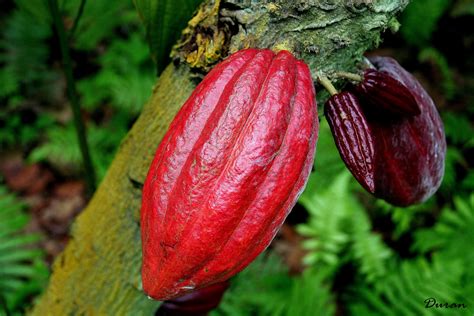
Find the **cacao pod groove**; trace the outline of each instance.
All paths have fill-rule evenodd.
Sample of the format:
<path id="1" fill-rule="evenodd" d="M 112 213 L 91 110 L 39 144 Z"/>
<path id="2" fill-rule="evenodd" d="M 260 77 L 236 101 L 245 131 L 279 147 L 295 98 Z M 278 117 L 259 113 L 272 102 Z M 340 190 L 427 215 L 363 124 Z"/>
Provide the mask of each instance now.
<path id="1" fill-rule="evenodd" d="M 230 278 L 244 268 L 268 246 L 304 188 L 312 166 L 318 133 L 318 123 L 314 88 L 308 67 L 285 50 L 276 54 L 269 50 L 247 49 L 235 53 L 215 67 L 200 83 L 175 117 L 157 150 L 144 184 L 141 215 L 141 224 L 143 255 L 142 276 L 144 292 L 158 300 L 167 300 Z"/>

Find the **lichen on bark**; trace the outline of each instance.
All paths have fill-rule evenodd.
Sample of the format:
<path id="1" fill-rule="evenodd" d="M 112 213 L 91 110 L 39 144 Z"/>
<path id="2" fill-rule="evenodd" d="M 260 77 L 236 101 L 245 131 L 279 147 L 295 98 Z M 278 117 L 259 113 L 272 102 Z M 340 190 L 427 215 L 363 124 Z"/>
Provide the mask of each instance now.
<path id="1" fill-rule="evenodd" d="M 177 45 L 173 48 L 172 57 L 180 63 L 186 63 L 195 70 L 207 71 L 224 56 L 246 47 L 259 47 L 290 50 L 298 57 L 304 59 L 310 66 L 315 78 L 318 71 L 328 73 L 342 69 L 351 70 L 359 62 L 363 53 L 380 42 L 380 33 L 396 25 L 395 15 L 407 5 L 408 0 L 339 0 L 255 1 L 217 0 L 208 1 L 201 5 L 196 15 L 189 23 Z"/>
<path id="2" fill-rule="evenodd" d="M 30 313 L 34 315 L 151 315 L 158 306 L 156 302 L 149 300 L 141 290 L 140 280 L 141 248 L 139 225 L 139 214 L 141 198 L 141 187 L 155 151 L 169 124 L 196 84 L 196 76 L 201 76 L 222 58 L 233 52 L 246 47 L 267 47 L 275 49 L 289 49 L 309 64 L 315 77 L 320 72 L 329 73 L 335 70 L 353 70 L 359 62 L 363 52 L 378 44 L 382 30 L 396 26 L 395 15 L 406 6 L 408 0 L 298 0 L 260 1 L 217 0 L 204 2 L 189 23 L 181 40 L 175 47 L 172 54 L 174 61 L 162 74 L 153 90 L 152 95 L 134 126 L 123 141 L 104 179 L 87 207 L 77 219 L 71 232 L 71 239 L 66 249 L 55 262 L 50 283 L 43 296 Z M 349 3 L 362 3 L 352 8 Z"/>

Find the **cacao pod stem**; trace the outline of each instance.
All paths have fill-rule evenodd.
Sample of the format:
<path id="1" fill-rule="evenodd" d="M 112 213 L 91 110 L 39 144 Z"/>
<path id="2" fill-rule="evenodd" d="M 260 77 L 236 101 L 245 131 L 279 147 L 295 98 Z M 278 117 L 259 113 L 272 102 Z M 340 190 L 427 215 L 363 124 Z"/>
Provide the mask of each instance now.
<path id="1" fill-rule="evenodd" d="M 356 82 L 359 83 L 363 81 L 363 77 L 358 74 L 351 73 L 349 72 L 339 71 L 334 74 L 335 77 L 339 77 L 348 79 Z"/>
<path id="2" fill-rule="evenodd" d="M 332 96 L 337 94 L 338 92 L 336 88 L 333 85 L 328 78 L 322 75 L 321 75 L 319 76 L 318 77 L 318 81 L 331 95 Z"/>

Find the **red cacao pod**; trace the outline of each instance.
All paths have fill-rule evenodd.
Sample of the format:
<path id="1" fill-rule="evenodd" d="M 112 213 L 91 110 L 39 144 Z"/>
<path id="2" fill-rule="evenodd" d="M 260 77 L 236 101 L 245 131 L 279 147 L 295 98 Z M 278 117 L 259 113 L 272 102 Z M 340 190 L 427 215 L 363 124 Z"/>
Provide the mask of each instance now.
<path id="1" fill-rule="evenodd" d="M 335 95 L 327 102 L 325 111 L 335 140 L 342 158 L 357 180 L 370 192 L 394 205 L 405 206 L 422 202 L 432 196 L 440 186 L 444 172 L 444 163 L 446 152 L 446 144 L 443 125 L 433 101 L 417 80 L 400 66 L 394 59 L 386 57 L 377 57 L 370 59 L 378 69 L 400 82 L 410 91 L 420 110 L 420 114 L 409 116 L 399 117 L 372 107 L 361 106 L 359 99 L 351 93 L 343 92 L 341 96 Z M 346 113 L 356 113 L 358 116 L 350 116 Z M 344 94 L 351 97 L 343 98 Z M 372 157 L 370 148 L 373 148 Z"/>
<path id="2" fill-rule="evenodd" d="M 312 166 L 318 130 L 317 113 L 314 88 L 308 67 L 285 50 L 276 55 L 270 50 L 247 49 L 237 52 L 215 67 L 196 88 L 172 122 L 158 148 L 144 184 L 141 214 L 141 224 L 143 259 L 142 276 L 144 292 L 158 300 L 167 300 L 227 279 L 239 272 L 268 246 L 304 188 Z"/>
<path id="3" fill-rule="evenodd" d="M 386 115 L 408 116 L 417 115 L 421 113 L 419 106 L 409 88 L 395 78 L 388 72 L 372 69 L 367 69 L 364 73 L 363 81 L 358 85 L 356 86 L 357 96 L 362 99 L 362 104 L 368 106 L 372 107 L 371 111 L 377 111 Z"/>

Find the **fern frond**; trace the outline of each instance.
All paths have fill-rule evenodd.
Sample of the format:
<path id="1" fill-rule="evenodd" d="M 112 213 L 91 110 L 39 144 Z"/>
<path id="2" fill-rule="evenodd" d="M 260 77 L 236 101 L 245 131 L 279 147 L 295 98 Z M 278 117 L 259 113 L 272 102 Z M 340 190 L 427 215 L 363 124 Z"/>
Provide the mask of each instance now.
<path id="1" fill-rule="evenodd" d="M 308 222 L 297 227 L 299 234 L 309 238 L 303 242 L 303 247 L 311 252 L 303 259 L 306 264 L 319 267 L 324 266 L 332 267 L 335 271 L 344 260 L 354 259 L 358 267 L 358 272 L 364 276 L 369 283 L 386 274 L 386 263 L 392 257 L 392 252 L 384 243 L 379 236 L 372 232 L 371 222 L 364 208 L 355 198 L 349 187 L 351 178 L 349 172 L 343 171 L 326 190 L 319 189 L 314 191 L 306 190 L 300 199 L 300 203 L 306 208 L 310 216 Z"/>
<path id="2" fill-rule="evenodd" d="M 393 257 L 393 253 L 382 240 L 382 238 L 369 230 L 365 231 L 356 232 L 353 237 L 353 245 L 351 249 L 351 252 L 356 263 L 358 263 L 358 272 L 365 277 L 368 283 L 372 283 L 377 281 L 388 273 L 387 265 Z"/>
<path id="3" fill-rule="evenodd" d="M 330 284 L 327 284 L 329 272 L 323 269 L 308 269 L 300 277 L 290 277 L 286 268 L 275 254 L 267 253 L 261 256 L 232 280 L 231 287 L 226 293 L 223 300 L 217 310 L 211 312 L 211 316 L 223 315 L 236 316 L 244 315 L 275 316 L 312 315 L 334 315 L 335 311 L 334 298 L 330 290 Z"/>
<path id="4" fill-rule="evenodd" d="M 320 122 L 319 136 L 316 150 L 317 158 L 314 162 L 314 168 L 315 170 L 311 175 L 306 186 L 305 192 L 316 192 L 320 190 L 323 190 L 331 184 L 335 176 L 346 170 L 345 166 L 336 147 L 332 134 L 327 121 L 323 116 Z"/>
<path id="5" fill-rule="evenodd" d="M 385 278 L 373 286 L 362 284 L 356 285 L 346 299 L 351 315 L 402 315 L 411 316 L 424 315 L 428 316 L 435 315 L 460 315 L 468 310 L 440 308 L 426 308 L 426 300 L 433 297 L 437 303 L 444 304 L 461 303 L 471 307 L 474 299 L 466 292 L 462 290 L 463 274 L 464 269 L 462 260 L 446 260 L 438 256 L 434 256 L 431 263 L 422 258 L 403 261 L 397 265 L 393 265 Z"/>
<path id="6" fill-rule="evenodd" d="M 142 106 L 150 96 L 155 76 L 153 70 L 153 66 L 149 58 L 148 48 L 138 34 L 133 34 L 129 39 L 123 40 L 115 40 L 104 54 L 98 59 L 102 69 L 98 74 L 91 78 L 85 78 L 79 82 L 78 87 L 83 99 L 83 103 L 87 108 L 92 109 L 108 100 L 113 107 L 130 115 L 137 115 L 141 110 Z"/>
<path id="7" fill-rule="evenodd" d="M 422 257 L 411 260 L 406 260 L 389 266 L 385 277 L 371 286 L 361 282 L 354 286 L 352 295 L 347 300 L 353 315 L 368 314 L 394 315 L 469 315 L 473 313 L 474 299 L 474 237 L 474 193 L 466 199 L 459 197 L 454 198 L 453 208 L 444 208 L 435 226 L 431 228 L 420 229 L 414 233 L 415 242 L 412 250 L 424 253 L 431 253 L 431 263 Z M 425 299 L 434 298 L 438 304 L 466 304 L 466 309 L 448 308 L 426 308 Z"/>
<path id="8" fill-rule="evenodd" d="M 24 301 L 31 295 L 40 292 L 48 276 L 46 265 L 42 262 L 43 252 L 33 246 L 39 240 L 39 236 L 31 234 L 24 234 L 22 231 L 28 220 L 28 216 L 23 212 L 25 205 L 16 199 L 14 195 L 10 194 L 4 186 L 0 185 L 0 297 L 10 312 L 19 311 L 20 306 L 24 305 Z"/>
<path id="9" fill-rule="evenodd" d="M 309 269 L 304 272 L 302 276 L 293 279 L 293 286 L 286 301 L 284 312 L 280 314 L 286 316 L 301 315 L 317 315 L 324 316 L 335 315 L 335 299 L 330 290 L 330 285 L 326 275 L 323 270 Z"/>
<path id="10" fill-rule="evenodd" d="M 423 220 L 424 220 L 426 216 L 431 216 L 432 210 L 436 207 L 434 199 L 431 199 L 424 203 L 420 204 L 413 205 L 408 207 L 400 207 L 392 205 L 380 199 L 376 201 L 377 210 L 385 214 L 390 214 L 392 221 L 395 224 L 395 228 L 393 232 L 393 237 L 396 239 L 402 235 L 423 224 Z"/>
<path id="11" fill-rule="evenodd" d="M 303 260 L 308 265 L 319 265 L 330 266 L 336 268 L 340 262 L 340 255 L 343 248 L 346 247 L 350 239 L 349 233 L 345 228 L 353 206 L 348 187 L 350 176 L 347 172 L 340 174 L 328 188 L 322 192 L 314 192 L 307 190 L 302 194 L 299 201 L 306 209 L 310 215 L 308 222 L 297 226 L 297 230 L 301 235 L 310 238 L 303 242 L 303 247 L 311 252 Z"/>
<path id="12" fill-rule="evenodd" d="M 99 43 L 113 34 L 115 29 L 119 27 L 129 27 L 138 26 L 140 22 L 131 1 L 123 0 L 119 0 L 112 3 L 108 1 L 88 1 L 85 6 L 83 15 L 75 33 L 74 44 L 75 47 L 82 50 L 92 50 L 96 48 Z M 68 0 L 63 2 L 63 7 L 66 14 L 71 17 L 74 16 L 79 5 L 80 0 Z"/>
<path id="13" fill-rule="evenodd" d="M 462 245 L 474 245 L 474 193 L 467 200 L 460 197 L 453 198 L 454 206 L 454 210 L 447 207 L 443 209 L 436 225 L 432 228 L 421 229 L 415 232 L 415 241 L 413 249 L 424 253 L 431 251 L 441 250 L 455 252 L 462 257 L 466 254 L 465 249 L 459 247 Z"/>
<path id="14" fill-rule="evenodd" d="M 441 88 L 444 95 L 450 101 L 456 95 L 458 88 L 456 83 L 454 79 L 453 72 L 450 67 L 446 58 L 440 51 L 433 47 L 426 47 L 420 51 L 418 58 L 419 62 L 425 62 L 430 61 L 436 64 L 438 69 L 442 76 Z"/>
<path id="15" fill-rule="evenodd" d="M 82 158 L 78 144 L 75 129 L 71 122 L 65 126 L 56 126 L 52 127 L 47 130 L 47 141 L 33 150 L 30 154 L 29 161 L 48 161 L 52 164 L 61 169 L 76 172 L 82 167 Z M 93 162 L 96 168 L 99 179 L 103 177 L 108 167 L 114 156 L 116 150 L 126 132 L 126 122 L 123 121 L 123 116 L 117 115 L 114 122 L 104 127 L 98 127 L 92 124 L 89 125 L 87 131 L 88 141 Z"/>
<path id="16" fill-rule="evenodd" d="M 1 77 L 8 77 L 5 83 L 0 89 L 0 96 L 7 96 L 16 92 L 21 84 L 30 84 L 37 82 L 43 82 L 48 69 L 46 61 L 49 54 L 49 48 L 45 40 L 51 35 L 51 30 L 49 26 L 36 22 L 35 18 L 26 11 L 15 9 L 6 22 L 5 28 L 2 31 L 0 39 L 0 64 L 4 64 L 3 68 L 1 72 Z M 36 27 L 31 27 L 32 23 Z"/>
<path id="17" fill-rule="evenodd" d="M 288 292 L 292 285 L 291 279 L 288 275 L 287 269 L 283 264 L 278 256 L 272 253 L 264 253 L 257 258 L 253 263 L 231 280 L 231 286 L 226 292 L 222 301 L 217 309 L 211 312 L 211 316 L 224 315 L 234 315 L 239 316 L 254 315 L 269 316 L 278 315 L 283 312 Z"/>

